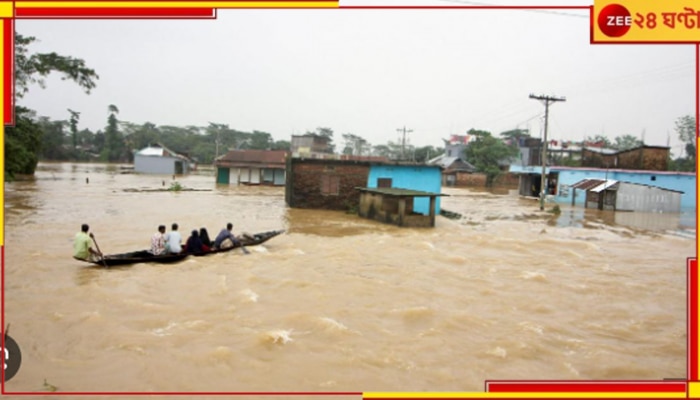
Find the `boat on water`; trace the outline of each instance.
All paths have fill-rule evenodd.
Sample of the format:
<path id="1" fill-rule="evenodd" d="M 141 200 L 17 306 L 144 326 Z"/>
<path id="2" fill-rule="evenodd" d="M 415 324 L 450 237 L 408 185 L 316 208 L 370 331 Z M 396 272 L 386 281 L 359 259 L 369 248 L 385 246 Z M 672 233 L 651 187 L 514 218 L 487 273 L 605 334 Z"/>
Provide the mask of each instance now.
<path id="1" fill-rule="evenodd" d="M 232 247 L 216 249 L 201 253 L 182 253 L 158 255 L 153 255 L 149 250 L 142 250 L 124 253 L 105 255 L 102 259 L 96 260 L 80 260 L 99 266 L 104 266 L 109 267 L 135 264 L 142 263 L 173 263 L 181 261 L 190 256 L 206 256 L 231 251 L 242 246 L 245 247 L 259 245 L 283 233 L 285 230 L 273 230 L 252 235 L 244 234 L 238 237 L 240 244 L 236 244 Z"/>

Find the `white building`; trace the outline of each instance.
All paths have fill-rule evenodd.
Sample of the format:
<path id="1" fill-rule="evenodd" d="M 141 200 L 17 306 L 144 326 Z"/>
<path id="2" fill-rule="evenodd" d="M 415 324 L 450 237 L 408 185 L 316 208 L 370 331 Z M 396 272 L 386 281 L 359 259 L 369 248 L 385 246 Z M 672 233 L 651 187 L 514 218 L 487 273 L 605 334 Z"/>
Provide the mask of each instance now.
<path id="1" fill-rule="evenodd" d="M 147 147 L 135 153 L 134 158 L 134 170 L 136 173 L 155 174 L 180 175 L 189 173 L 189 158 L 174 152 L 161 145 Z"/>

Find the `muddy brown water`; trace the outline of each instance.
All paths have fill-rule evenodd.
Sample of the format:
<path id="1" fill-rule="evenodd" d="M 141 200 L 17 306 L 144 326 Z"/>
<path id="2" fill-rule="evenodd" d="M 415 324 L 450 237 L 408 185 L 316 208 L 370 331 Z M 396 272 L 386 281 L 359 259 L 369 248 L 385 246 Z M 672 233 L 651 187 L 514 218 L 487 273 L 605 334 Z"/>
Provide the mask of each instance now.
<path id="1" fill-rule="evenodd" d="M 212 172 L 176 178 L 183 187 L 199 190 L 182 192 L 152 191 L 169 187 L 173 177 L 129 174 L 118 166 L 95 164 L 41 164 L 34 179 L 5 184 L 5 319 L 24 354 L 21 369 L 4 387 L 11 392 L 46 390 L 45 381 L 60 391 L 241 392 L 483 391 L 485 380 L 561 379 L 584 380 L 685 378 L 686 372 L 686 259 L 697 254 L 693 227 L 681 225 L 679 215 L 623 215 L 563 207 L 560 216 L 540 212 L 535 202 L 511 195 L 446 188 L 442 206 L 463 216 L 454 220 L 438 217 L 435 229 L 400 229 L 341 212 L 291 209 L 284 204 L 283 188 L 216 186 Z M 239 251 L 165 265 L 144 264 L 106 270 L 72 260 L 72 239 L 82 222 L 89 223 L 105 254 L 146 248 L 157 225 L 178 222 L 183 234 L 206 225 L 212 235 L 231 220 L 235 233 L 286 229 L 286 233 L 244 255 Z"/>

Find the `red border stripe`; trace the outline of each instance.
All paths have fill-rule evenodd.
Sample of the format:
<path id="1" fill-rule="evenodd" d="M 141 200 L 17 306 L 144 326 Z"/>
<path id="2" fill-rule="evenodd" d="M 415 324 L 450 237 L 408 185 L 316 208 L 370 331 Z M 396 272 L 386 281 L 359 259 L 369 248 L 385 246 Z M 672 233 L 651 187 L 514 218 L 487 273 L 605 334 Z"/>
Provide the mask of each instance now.
<path id="1" fill-rule="evenodd" d="M 487 391 L 491 393 L 518 392 L 544 392 L 548 393 L 555 392 L 647 392 L 672 393 L 686 393 L 686 382 L 611 382 L 607 383 L 603 382 L 595 381 L 589 383 L 579 382 L 538 382 L 534 381 L 530 383 L 526 382 L 491 382 L 487 383 Z"/>
<path id="2" fill-rule="evenodd" d="M 687 308 L 688 316 L 687 320 L 688 338 L 688 344 L 687 348 L 688 354 L 688 379 L 691 381 L 698 381 L 698 319 L 698 278 L 697 259 L 688 259 L 688 289 L 688 303 Z"/>
<path id="3" fill-rule="evenodd" d="M 14 96 L 15 92 L 14 81 L 14 23 L 14 19 L 5 19 L 3 22 L 4 42 L 3 65 L 4 69 L 3 75 L 4 91 L 3 96 L 4 104 L 3 109 L 4 115 L 3 122 L 7 125 L 14 125 Z"/>
<path id="4" fill-rule="evenodd" d="M 151 18 L 212 18 L 216 16 L 214 8 L 141 8 L 137 7 L 125 8 L 116 7 L 92 8 L 88 7 L 68 8 L 39 7 L 37 8 L 16 8 L 15 13 L 17 18 L 70 18 L 77 17 L 84 18 L 107 17 L 127 17 L 132 18 L 136 17 Z"/>

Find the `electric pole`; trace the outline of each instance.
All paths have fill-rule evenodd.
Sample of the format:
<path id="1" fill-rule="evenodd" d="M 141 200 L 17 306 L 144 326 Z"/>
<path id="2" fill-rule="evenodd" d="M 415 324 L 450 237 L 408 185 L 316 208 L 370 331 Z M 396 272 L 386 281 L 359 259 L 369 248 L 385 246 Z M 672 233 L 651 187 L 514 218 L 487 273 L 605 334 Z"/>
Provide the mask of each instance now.
<path id="1" fill-rule="evenodd" d="M 402 128 L 397 129 L 398 132 L 402 132 L 401 145 L 401 160 L 405 160 L 405 154 L 406 138 L 406 134 L 409 133 L 414 132 L 411 130 L 407 130 L 405 126 Z"/>
<path id="2" fill-rule="evenodd" d="M 545 105 L 545 118 L 544 137 L 542 149 L 543 149 L 541 156 L 542 162 L 541 184 L 540 191 L 540 210 L 544 210 L 544 202 L 546 193 L 545 186 L 546 163 L 547 157 L 547 153 L 548 115 L 549 105 L 559 101 L 566 101 L 566 97 L 558 97 L 541 95 L 537 96 L 530 93 L 529 98 L 542 101 Z"/>

